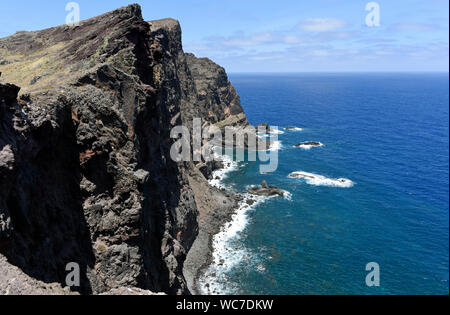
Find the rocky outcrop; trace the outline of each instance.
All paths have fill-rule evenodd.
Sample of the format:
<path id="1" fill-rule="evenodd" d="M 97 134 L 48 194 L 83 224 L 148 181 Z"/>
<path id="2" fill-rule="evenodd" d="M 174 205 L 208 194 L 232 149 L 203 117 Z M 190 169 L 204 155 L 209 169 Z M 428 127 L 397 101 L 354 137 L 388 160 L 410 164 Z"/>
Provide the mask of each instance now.
<path id="1" fill-rule="evenodd" d="M 261 186 L 259 188 L 258 186 L 252 187 L 248 189 L 248 193 L 254 195 L 268 197 L 277 196 L 284 197 L 284 196 L 286 192 L 282 190 L 275 186 L 269 186 L 266 181 L 263 181 Z"/>
<path id="2" fill-rule="evenodd" d="M 132 5 L 83 22 L 77 27 L 62 26 L 36 32 L 22 32 L 0 40 L 0 48 L 2 80 L 10 84 L 0 84 L 0 253 L 29 276 L 41 282 L 65 284 L 66 265 L 71 262 L 79 263 L 82 275 L 81 287 L 74 289 L 85 294 L 98 294 L 121 288 L 134 288 L 171 294 L 190 294 L 183 272 L 184 261 L 198 234 L 199 214 L 204 213 L 206 205 L 197 194 L 213 194 L 198 188 L 207 184 L 208 170 L 204 174 L 191 162 L 177 163 L 170 158 L 170 149 L 175 140 L 170 137 L 171 128 L 182 123 L 189 126 L 193 117 L 200 117 L 210 125 L 234 117 L 241 117 L 237 124 L 248 124 L 236 93 L 222 68 L 205 59 L 198 59 L 182 50 L 180 24 L 172 19 L 147 22 L 142 19 L 140 6 Z M 193 181 L 193 172 L 198 175 Z"/>
<path id="3" fill-rule="evenodd" d="M 208 58 L 198 58 L 191 54 L 186 54 L 186 60 L 196 86 L 198 98 L 198 108 L 201 110 L 198 117 L 202 117 L 209 122 L 215 124 L 228 120 L 230 121 L 235 120 L 233 124 L 241 126 L 248 125 L 239 97 L 235 89 L 231 84 L 224 68 L 220 67 Z"/>

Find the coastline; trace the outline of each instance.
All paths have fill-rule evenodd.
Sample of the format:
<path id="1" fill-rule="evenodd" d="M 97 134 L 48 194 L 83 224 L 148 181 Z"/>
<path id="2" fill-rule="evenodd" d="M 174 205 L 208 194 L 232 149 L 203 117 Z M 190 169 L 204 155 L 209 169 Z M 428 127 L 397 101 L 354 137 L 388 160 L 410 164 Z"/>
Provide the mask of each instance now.
<path id="1" fill-rule="evenodd" d="M 245 191 L 241 192 L 234 191 L 222 183 L 228 173 L 234 171 L 239 165 L 226 156 L 222 156 L 222 166 L 213 171 L 212 180 L 194 183 L 191 177 L 191 186 L 196 188 L 195 196 L 207 199 L 202 208 L 208 207 L 208 211 L 199 214 L 199 233 L 185 260 L 183 271 L 190 292 L 194 295 L 205 295 L 230 294 L 221 281 L 225 276 L 225 272 L 248 253 L 241 251 L 234 251 L 230 260 L 230 243 L 247 225 L 247 213 L 266 200 L 277 197 L 276 195 L 264 196 L 255 195 Z M 291 200 L 291 194 L 283 189 L 284 194 L 283 198 Z"/>
<path id="2" fill-rule="evenodd" d="M 233 171 L 233 166 L 229 164 L 227 166 L 223 165 L 213 173 L 213 179 L 209 181 L 198 181 L 199 174 L 193 174 L 190 179 L 191 183 L 197 181 L 193 186 L 197 191 L 196 195 L 203 199 L 204 207 L 208 210 L 199 214 L 199 232 L 197 237 L 187 255 L 184 263 L 183 272 L 190 292 L 194 295 L 201 295 L 200 280 L 202 276 L 213 262 L 214 244 L 213 246 L 214 237 L 220 233 L 224 226 L 232 221 L 233 217 L 239 208 L 240 203 L 243 199 L 241 195 L 230 190 L 221 185 L 220 182 L 228 172 Z M 222 174 L 219 177 L 217 173 Z"/>

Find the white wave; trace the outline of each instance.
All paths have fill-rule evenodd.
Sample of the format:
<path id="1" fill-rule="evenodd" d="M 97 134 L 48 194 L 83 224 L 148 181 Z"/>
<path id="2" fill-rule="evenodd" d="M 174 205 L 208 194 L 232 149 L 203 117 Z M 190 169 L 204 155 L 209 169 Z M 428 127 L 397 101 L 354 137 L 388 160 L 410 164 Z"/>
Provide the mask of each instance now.
<path id="1" fill-rule="evenodd" d="M 262 264 L 258 265 L 257 269 L 260 273 L 264 273 L 266 271 L 266 267 Z"/>
<path id="2" fill-rule="evenodd" d="M 224 226 L 218 234 L 213 237 L 213 246 L 212 263 L 205 272 L 199 279 L 200 294 L 235 294 L 237 290 L 237 286 L 233 286 L 228 279 L 227 274 L 232 268 L 244 261 L 248 261 L 248 265 L 258 269 L 258 254 L 252 252 L 238 245 L 240 233 L 244 231 L 248 223 L 248 213 L 260 204 L 271 197 L 254 196 L 247 193 L 244 196 L 244 200 L 236 212 L 232 217 L 232 221 Z M 247 201 L 254 201 L 250 206 Z"/>
<path id="3" fill-rule="evenodd" d="M 288 191 L 284 190 L 284 198 L 289 201 L 290 201 L 294 200 L 292 198 L 292 193 L 291 193 Z"/>
<path id="4" fill-rule="evenodd" d="M 269 134 L 273 134 L 273 135 L 277 134 L 279 135 L 284 134 L 284 131 L 283 131 L 279 129 L 270 129 L 269 132 Z"/>
<path id="5" fill-rule="evenodd" d="M 213 245 L 212 263 L 199 279 L 199 289 L 201 294 L 226 295 L 230 295 L 238 293 L 238 283 L 234 284 L 229 281 L 227 274 L 235 267 L 245 262 L 247 268 L 251 268 L 259 272 L 265 272 L 265 267 L 261 262 L 262 258 L 261 253 L 254 253 L 241 245 L 239 240 L 240 234 L 244 231 L 248 224 L 248 216 L 249 212 L 254 210 L 257 206 L 272 198 L 276 198 L 276 196 L 268 197 L 258 196 L 245 193 L 243 195 L 244 199 L 236 212 L 232 217 L 231 222 L 222 227 L 221 231 L 213 237 L 212 247 Z M 285 200 L 292 201 L 292 193 L 285 191 Z M 255 185 L 247 185 L 245 189 L 249 189 Z M 249 205 L 248 201 L 252 201 Z"/>
<path id="6" fill-rule="evenodd" d="M 293 172 L 287 177 L 292 178 L 297 178 L 304 179 L 307 184 L 317 186 L 327 186 L 331 187 L 350 188 L 356 184 L 354 182 L 348 179 L 344 178 L 340 178 L 336 179 L 332 178 L 327 178 L 327 177 L 311 173 L 299 171 L 300 172 Z"/>
<path id="7" fill-rule="evenodd" d="M 262 140 L 269 141 L 269 140 L 272 136 L 269 134 L 257 134 L 258 139 Z"/>
<path id="8" fill-rule="evenodd" d="M 294 131 L 299 132 L 303 131 L 303 128 L 295 127 L 293 127 L 289 129 L 288 128 L 284 128 L 284 130 L 289 131 Z"/>
<path id="9" fill-rule="evenodd" d="M 319 142 L 319 145 L 314 145 L 302 144 L 294 146 L 294 148 L 301 148 L 305 150 L 309 150 L 314 147 L 323 147 L 324 145 L 324 144 Z"/>
<path id="10" fill-rule="evenodd" d="M 282 149 L 283 147 L 282 142 L 279 140 L 275 140 L 277 141 L 271 141 L 271 145 L 270 146 L 269 151 L 278 151 Z"/>
<path id="11" fill-rule="evenodd" d="M 215 152 L 214 158 L 223 162 L 224 168 L 217 170 L 212 173 L 212 179 L 208 181 L 210 185 L 219 188 L 219 189 L 226 188 L 222 183 L 223 179 L 225 179 L 228 174 L 229 173 L 237 169 L 239 165 L 230 156 L 226 155 L 220 155 L 216 153 Z"/>

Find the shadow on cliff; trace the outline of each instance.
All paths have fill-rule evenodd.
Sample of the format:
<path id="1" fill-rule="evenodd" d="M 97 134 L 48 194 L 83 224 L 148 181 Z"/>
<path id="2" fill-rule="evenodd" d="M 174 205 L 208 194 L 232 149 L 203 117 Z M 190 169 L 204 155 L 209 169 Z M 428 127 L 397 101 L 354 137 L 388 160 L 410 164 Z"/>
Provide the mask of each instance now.
<path id="1" fill-rule="evenodd" d="M 18 125 L 26 125 L 26 117 L 18 117 L 18 111 L 14 111 L 14 105 L 9 108 L 0 108 L 0 149 L 9 145 L 14 153 L 14 164 L 7 174 L 0 174 L 0 204 L 4 213 L 9 217 L 10 227 L 5 240 L 0 247 L 0 252 L 6 256 L 9 262 L 20 268 L 31 277 L 46 283 L 61 283 L 64 287 L 67 274 L 66 265 L 72 262 L 79 263 L 81 274 L 81 287 L 73 289 L 83 294 L 93 293 L 87 275 L 88 267 L 92 268 L 94 264 L 94 256 L 90 240 L 89 229 L 84 217 L 80 189 L 80 176 L 79 157 L 74 129 L 68 108 L 57 108 L 58 126 L 53 126 L 50 120 L 44 120 L 41 124 L 30 127 L 23 132 L 18 131 Z"/>
<path id="2" fill-rule="evenodd" d="M 149 176 L 142 188 L 145 199 L 143 205 L 143 225 L 144 229 L 143 242 L 141 249 L 143 254 L 145 267 L 150 276 L 147 281 L 146 287 L 155 292 L 164 292 L 170 294 L 190 294 L 182 280 L 170 273 L 175 272 L 180 275 L 181 267 L 176 265 L 183 262 L 185 257 L 169 257 L 173 252 L 173 236 L 177 234 L 176 227 L 177 209 L 180 205 L 182 186 L 180 182 L 181 174 L 177 163 L 170 158 L 170 148 L 171 144 L 167 120 L 168 114 L 165 107 L 158 102 L 155 95 L 148 97 L 145 111 L 138 115 L 135 129 L 139 150 L 139 163 L 138 168 L 148 172 Z"/>

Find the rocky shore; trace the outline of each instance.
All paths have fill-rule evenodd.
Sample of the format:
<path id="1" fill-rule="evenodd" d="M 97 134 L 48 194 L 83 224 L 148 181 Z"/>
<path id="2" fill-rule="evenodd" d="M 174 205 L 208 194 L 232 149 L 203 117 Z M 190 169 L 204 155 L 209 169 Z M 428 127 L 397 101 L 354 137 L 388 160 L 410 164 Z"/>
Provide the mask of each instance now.
<path id="1" fill-rule="evenodd" d="M 241 207 L 248 208 L 254 205 L 257 202 L 256 197 L 286 197 L 286 192 L 274 186 L 269 186 L 264 180 L 260 187 L 252 187 L 247 191 L 240 193 L 233 192 L 224 188 L 219 188 L 208 184 L 199 185 L 198 184 L 191 185 L 199 190 L 194 193 L 199 198 L 198 202 L 202 204 L 201 209 L 208 210 L 199 216 L 199 233 L 186 259 L 183 271 L 192 294 L 218 293 L 219 292 L 201 291 L 201 280 L 209 266 L 213 263 L 212 256 L 215 249 L 213 243 L 214 237 L 226 227 L 232 220 L 232 218 Z M 220 171 L 227 167 L 226 163 L 216 161 L 212 163 L 213 167 L 208 172 L 210 180 L 214 178 L 215 172 Z M 193 175 L 189 180 L 194 181 L 198 176 Z"/>
<path id="2" fill-rule="evenodd" d="M 239 196 L 211 186 L 210 193 L 212 197 L 211 202 L 213 206 L 209 208 L 207 213 L 199 219 L 199 234 L 187 256 L 184 266 L 184 275 L 191 293 L 194 294 L 201 294 L 199 281 L 204 271 L 212 262 L 212 255 L 214 250 L 213 243 L 214 236 L 219 233 L 224 225 L 231 221 L 233 215 L 237 209 L 239 204 Z"/>

